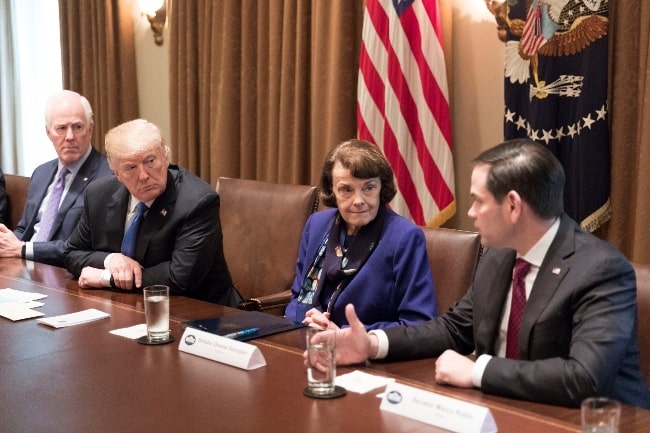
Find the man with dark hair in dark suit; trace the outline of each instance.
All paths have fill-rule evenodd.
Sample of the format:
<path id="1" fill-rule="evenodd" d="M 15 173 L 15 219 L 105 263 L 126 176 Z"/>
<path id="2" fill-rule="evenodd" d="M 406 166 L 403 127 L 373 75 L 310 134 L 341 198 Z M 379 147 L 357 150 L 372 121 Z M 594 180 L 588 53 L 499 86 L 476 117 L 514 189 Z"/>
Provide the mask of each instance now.
<path id="1" fill-rule="evenodd" d="M 468 214 L 474 221 L 486 250 L 479 262 L 474 281 L 463 298 L 441 316 L 411 327 L 400 326 L 367 333 L 349 303 L 346 312 L 350 327 L 337 332 L 336 361 L 342 365 L 373 359 L 399 360 L 436 357 L 435 382 L 461 387 L 476 387 L 487 393 L 513 398 L 576 407 L 588 396 L 606 396 L 631 405 L 650 408 L 650 396 L 647 385 L 640 371 L 635 273 L 627 259 L 611 245 L 583 230 L 563 212 L 564 169 L 547 147 L 527 139 L 518 139 L 505 142 L 482 153 L 474 161 L 470 191 L 473 201 Z M 519 278 L 514 271 L 521 266 L 526 269 Z"/>
<path id="2" fill-rule="evenodd" d="M 83 207 L 83 194 L 86 187 L 95 179 L 112 174 L 104 155 L 95 150 L 90 143 L 93 129 L 93 113 L 90 104 L 86 98 L 74 91 L 64 90 L 51 96 L 46 103 L 45 112 L 45 125 L 47 136 L 52 142 L 58 157 L 37 167 L 31 177 L 27 198 L 22 216 L 13 232 L 4 225 L 0 225 L 0 257 L 18 257 L 63 267 L 63 254 L 66 242 L 79 220 Z"/>
<path id="3" fill-rule="evenodd" d="M 219 215 L 220 201 L 214 188 L 185 169 L 169 163 L 169 150 L 158 127 L 142 118 L 115 127 L 107 133 L 105 141 L 107 157 L 115 176 L 99 180 L 89 187 L 86 193 L 84 210 L 77 228 L 71 236 L 65 254 L 65 266 L 78 279 L 80 288 L 99 288 L 104 287 L 122 290 L 140 289 L 153 284 L 169 285 L 171 294 L 182 295 L 235 307 L 242 299 L 233 285 L 223 252 L 222 232 Z"/>

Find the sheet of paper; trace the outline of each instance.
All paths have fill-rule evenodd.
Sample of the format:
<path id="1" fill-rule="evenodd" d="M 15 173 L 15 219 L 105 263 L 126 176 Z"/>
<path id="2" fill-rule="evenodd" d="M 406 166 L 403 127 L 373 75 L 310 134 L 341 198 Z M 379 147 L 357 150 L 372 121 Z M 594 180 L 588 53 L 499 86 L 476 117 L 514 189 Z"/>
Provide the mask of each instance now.
<path id="1" fill-rule="evenodd" d="M 44 313 L 34 310 L 31 308 L 43 306 L 43 303 L 31 301 L 31 302 L 0 303 L 0 316 L 4 317 L 13 321 L 23 320 L 26 319 L 43 316 Z"/>
<path id="2" fill-rule="evenodd" d="M 135 325 L 130 327 L 118 329 L 110 331 L 110 333 L 116 335 L 124 337 L 131 339 L 137 339 L 146 335 L 147 333 L 146 323 Z"/>
<path id="3" fill-rule="evenodd" d="M 9 288 L 0 289 L 0 316 L 4 317 L 13 321 L 22 320 L 42 316 L 45 314 L 32 309 L 45 305 L 41 302 L 35 300 L 47 297 L 47 295 L 36 293 L 21 291 Z"/>
<path id="4" fill-rule="evenodd" d="M 359 393 L 366 393 L 372 390 L 394 382 L 394 379 L 376 375 L 369 374 L 358 370 L 336 377 L 335 381 L 336 385 L 341 386 L 349 391 Z"/>
<path id="5" fill-rule="evenodd" d="M 0 304 L 9 303 L 22 302 L 33 301 L 45 298 L 47 295 L 36 293 L 21 291 L 9 288 L 0 289 Z"/>
<path id="6" fill-rule="evenodd" d="M 65 327 L 89 322 L 105 318 L 110 317 L 110 314 L 94 309 L 88 309 L 74 313 L 37 319 L 37 322 L 57 328 Z"/>

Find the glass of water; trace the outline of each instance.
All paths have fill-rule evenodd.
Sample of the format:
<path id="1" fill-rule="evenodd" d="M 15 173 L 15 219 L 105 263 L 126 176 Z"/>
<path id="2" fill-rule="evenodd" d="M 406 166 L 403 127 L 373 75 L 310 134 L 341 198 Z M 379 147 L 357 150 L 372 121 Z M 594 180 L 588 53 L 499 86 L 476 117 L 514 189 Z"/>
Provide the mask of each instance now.
<path id="1" fill-rule="evenodd" d="M 169 321 L 169 287 L 165 285 L 154 285 L 143 288 L 144 298 L 144 303 L 148 341 L 154 343 L 168 340 L 170 336 Z"/>
<path id="2" fill-rule="evenodd" d="M 326 396 L 334 393 L 335 389 L 336 366 L 335 355 L 335 336 L 334 332 L 321 331 L 320 329 L 310 327 L 306 329 L 307 365 L 308 389 L 309 395 L 320 396 Z M 312 339 L 319 333 L 319 341 L 316 342 Z"/>
<path id="3" fill-rule="evenodd" d="M 592 397 L 584 400 L 581 405 L 582 429 L 582 433 L 619 433 L 619 424 L 621 408 L 620 403 L 612 399 L 604 397 Z"/>

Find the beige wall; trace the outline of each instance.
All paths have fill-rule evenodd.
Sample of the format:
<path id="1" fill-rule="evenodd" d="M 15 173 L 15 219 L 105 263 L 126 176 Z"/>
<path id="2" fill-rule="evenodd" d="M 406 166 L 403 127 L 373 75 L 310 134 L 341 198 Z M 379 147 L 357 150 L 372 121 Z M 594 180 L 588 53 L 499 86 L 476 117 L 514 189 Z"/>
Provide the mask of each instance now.
<path id="1" fill-rule="evenodd" d="M 163 45 L 159 46 L 155 44 L 149 22 L 145 16 L 141 14 L 137 2 L 134 2 L 134 32 L 136 56 L 136 62 L 140 116 L 158 125 L 167 134 L 170 126 L 169 93 L 169 29 L 166 25 L 163 35 Z"/>
<path id="2" fill-rule="evenodd" d="M 472 221 L 465 215 L 470 204 L 469 195 L 470 160 L 482 150 L 502 141 L 503 97 L 503 45 L 497 38 L 494 20 L 485 7 L 484 0 L 448 0 L 451 4 L 452 21 L 453 25 L 451 35 L 447 34 L 446 48 L 452 47 L 450 86 L 450 95 L 452 106 L 456 184 L 457 214 L 446 226 L 473 231 Z M 163 46 L 156 46 L 146 17 L 142 16 L 136 6 L 134 12 L 136 17 L 135 40 L 137 60 L 137 74 L 141 116 L 157 124 L 165 131 L 169 131 L 169 78 L 168 29 L 165 30 Z"/>
<path id="3" fill-rule="evenodd" d="M 503 75 L 504 53 L 503 43 L 498 40 L 494 18 L 486 9 L 484 0 L 452 0 L 452 61 L 451 94 L 456 186 L 457 211 L 455 216 L 446 226 L 474 231 L 472 221 L 466 215 L 470 203 L 469 188 L 471 170 L 470 161 L 481 151 L 503 141 Z"/>

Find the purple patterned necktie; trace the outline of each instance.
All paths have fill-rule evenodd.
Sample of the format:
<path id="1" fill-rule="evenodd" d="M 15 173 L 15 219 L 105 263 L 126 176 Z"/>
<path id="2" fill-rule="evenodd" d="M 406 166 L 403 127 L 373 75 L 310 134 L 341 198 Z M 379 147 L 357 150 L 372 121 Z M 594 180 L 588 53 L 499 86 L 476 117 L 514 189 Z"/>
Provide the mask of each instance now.
<path id="1" fill-rule="evenodd" d="M 520 325 L 526 302 L 526 296 L 524 279 L 530 269 L 531 264 L 520 258 L 515 261 L 513 276 L 513 285 L 511 307 L 507 330 L 507 335 L 506 358 L 519 359 L 519 349 L 518 345 Z"/>
<path id="2" fill-rule="evenodd" d="M 48 241 L 52 227 L 57 215 L 61 199 L 65 186 L 66 179 L 70 172 L 67 168 L 63 167 L 53 187 L 52 193 L 46 208 L 44 211 L 40 221 L 39 230 L 32 239 L 32 241 Z"/>

